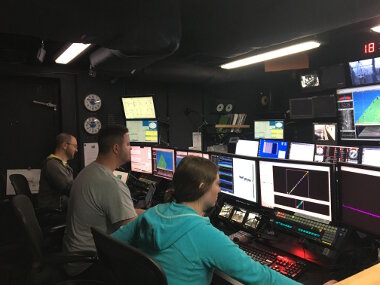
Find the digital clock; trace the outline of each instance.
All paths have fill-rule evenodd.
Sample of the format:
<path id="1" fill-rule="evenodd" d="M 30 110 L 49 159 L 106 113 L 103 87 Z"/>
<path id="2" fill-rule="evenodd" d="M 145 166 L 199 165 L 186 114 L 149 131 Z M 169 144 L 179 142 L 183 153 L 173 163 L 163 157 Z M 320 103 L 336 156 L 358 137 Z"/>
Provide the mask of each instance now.
<path id="1" fill-rule="evenodd" d="M 380 41 L 372 41 L 364 44 L 363 50 L 365 55 L 368 55 L 373 54 L 380 51 Z"/>

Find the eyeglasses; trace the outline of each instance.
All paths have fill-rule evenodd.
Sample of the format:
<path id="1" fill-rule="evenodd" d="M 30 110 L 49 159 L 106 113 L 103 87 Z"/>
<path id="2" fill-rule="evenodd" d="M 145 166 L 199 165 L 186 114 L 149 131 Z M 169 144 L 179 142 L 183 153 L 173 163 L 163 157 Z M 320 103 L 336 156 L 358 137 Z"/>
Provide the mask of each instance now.
<path id="1" fill-rule="evenodd" d="M 71 143 L 67 142 L 65 142 L 69 145 L 73 145 L 75 149 L 76 148 L 77 150 L 78 146 L 79 145 Z"/>

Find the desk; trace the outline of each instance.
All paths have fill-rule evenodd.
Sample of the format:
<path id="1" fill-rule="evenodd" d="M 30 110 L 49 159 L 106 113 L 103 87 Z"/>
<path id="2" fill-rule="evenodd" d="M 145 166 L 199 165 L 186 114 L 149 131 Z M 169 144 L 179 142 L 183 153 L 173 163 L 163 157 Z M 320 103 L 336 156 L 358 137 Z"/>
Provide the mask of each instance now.
<path id="1" fill-rule="evenodd" d="M 356 274 L 352 276 L 337 283 L 335 284 L 338 285 L 358 285 L 356 284 L 365 285 L 376 285 L 380 284 L 380 263 L 377 264 Z"/>

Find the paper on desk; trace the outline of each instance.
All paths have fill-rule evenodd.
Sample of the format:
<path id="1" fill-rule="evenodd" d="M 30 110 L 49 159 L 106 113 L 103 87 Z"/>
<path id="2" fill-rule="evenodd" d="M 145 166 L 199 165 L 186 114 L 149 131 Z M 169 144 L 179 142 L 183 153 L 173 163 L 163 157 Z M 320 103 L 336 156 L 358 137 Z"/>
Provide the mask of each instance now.
<path id="1" fill-rule="evenodd" d="M 39 169 L 8 169 L 7 172 L 7 178 L 6 195 L 15 195 L 15 192 L 13 187 L 10 181 L 9 176 L 12 174 L 21 174 L 25 176 L 28 181 L 30 189 L 33 194 L 38 193 L 39 189 L 39 183 L 41 170 Z"/>
<path id="2" fill-rule="evenodd" d="M 98 143 L 84 143 L 84 166 L 86 166 L 96 160 L 98 153 Z"/>

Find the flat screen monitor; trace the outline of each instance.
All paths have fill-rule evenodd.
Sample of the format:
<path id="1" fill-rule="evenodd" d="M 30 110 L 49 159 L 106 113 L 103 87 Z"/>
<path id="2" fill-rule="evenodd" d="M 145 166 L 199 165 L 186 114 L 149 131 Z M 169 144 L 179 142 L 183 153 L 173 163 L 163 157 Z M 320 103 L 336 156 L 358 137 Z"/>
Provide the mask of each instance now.
<path id="1" fill-rule="evenodd" d="M 226 194 L 233 197 L 242 199 L 246 200 L 250 202 L 257 203 L 257 191 L 256 168 L 257 164 L 255 160 L 239 158 L 231 156 L 219 155 L 211 155 L 211 160 L 217 165 L 219 170 L 220 184 L 221 191 Z"/>
<path id="2" fill-rule="evenodd" d="M 302 143 L 290 142 L 289 159 L 291 160 L 310 161 L 314 161 L 314 153 L 315 145 L 313 144 Z"/>
<path id="3" fill-rule="evenodd" d="M 115 170 L 114 169 L 113 174 L 125 184 L 126 184 L 126 183 L 128 179 L 128 175 L 130 175 L 126 172 L 124 172 Z"/>
<path id="4" fill-rule="evenodd" d="M 379 201 L 380 193 L 380 169 L 375 170 L 364 166 L 342 166 L 340 168 L 339 190 L 341 215 L 341 220 L 343 224 L 351 226 L 357 229 L 371 234 L 379 238 L 380 236 L 380 205 Z"/>
<path id="5" fill-rule="evenodd" d="M 354 86 L 365 85 L 369 84 L 380 83 L 380 57 L 376 57 L 378 58 L 365 59 L 357 61 L 349 62 L 350 72 L 353 87 Z"/>
<path id="6" fill-rule="evenodd" d="M 264 158 L 286 159 L 288 144 L 289 143 L 278 140 L 260 140 L 258 156 Z"/>
<path id="7" fill-rule="evenodd" d="M 175 169 L 175 156 L 174 149 L 162 148 L 157 148 L 153 147 L 152 149 L 153 171 L 153 175 L 159 177 L 166 178 L 164 179 L 172 180 L 174 175 Z"/>
<path id="8" fill-rule="evenodd" d="M 192 156 L 203 157 L 203 156 L 202 152 L 189 151 L 188 154 L 190 156 Z"/>
<path id="9" fill-rule="evenodd" d="M 257 157 L 259 144 L 259 141 L 245 140 L 238 140 L 236 147 L 235 154 L 253 157 Z"/>
<path id="10" fill-rule="evenodd" d="M 313 139 L 315 143 L 322 144 L 336 144 L 337 142 L 337 124 L 335 123 L 314 123 L 313 125 L 314 129 L 313 134 Z"/>
<path id="11" fill-rule="evenodd" d="M 311 73 L 300 75 L 300 79 L 301 87 L 304 88 L 309 88 L 316 87 L 320 86 L 320 81 L 317 73 L 315 72 L 313 73 Z"/>
<path id="12" fill-rule="evenodd" d="M 359 147 L 334 146 L 330 145 L 316 145 L 314 159 L 315 162 L 319 162 L 336 163 L 338 162 L 353 163 L 357 164 L 359 161 Z"/>
<path id="13" fill-rule="evenodd" d="M 126 127 L 128 128 L 130 139 L 131 142 L 146 143 L 157 143 L 158 141 L 158 127 L 157 120 L 128 120 L 130 121 L 126 121 Z"/>
<path id="14" fill-rule="evenodd" d="M 269 120 L 267 121 L 255 121 L 254 124 L 254 138 L 257 139 L 283 139 L 284 137 L 284 121 L 282 120 Z"/>
<path id="15" fill-rule="evenodd" d="M 156 118 L 155 109 L 152 96 L 148 96 L 146 97 L 134 97 L 122 98 L 123 110 L 124 110 L 125 118 L 128 119 L 152 119 Z"/>
<path id="16" fill-rule="evenodd" d="M 338 113 L 339 131 L 341 140 L 380 140 L 380 85 L 375 85 L 373 86 L 361 87 L 337 90 L 337 99 Z"/>
<path id="17" fill-rule="evenodd" d="M 188 155 L 188 152 L 186 151 L 176 151 L 176 166 L 178 166 L 182 159 Z"/>
<path id="18" fill-rule="evenodd" d="M 152 151 L 151 147 L 147 146 L 132 146 L 131 149 L 131 171 L 142 173 L 152 174 L 152 155 L 151 151 Z"/>
<path id="19" fill-rule="evenodd" d="M 362 159 L 361 163 L 365 165 L 378 166 L 380 167 L 380 148 L 378 147 L 363 147 L 362 150 Z"/>
<path id="20" fill-rule="evenodd" d="M 333 182 L 332 175 L 332 165 L 324 166 L 312 164 L 306 164 L 285 162 L 267 161 L 260 161 L 259 165 L 261 197 L 261 203 L 263 207 L 274 209 L 277 208 L 304 215 L 313 218 L 320 219 L 331 222 L 332 220 L 332 195 L 331 186 Z"/>

